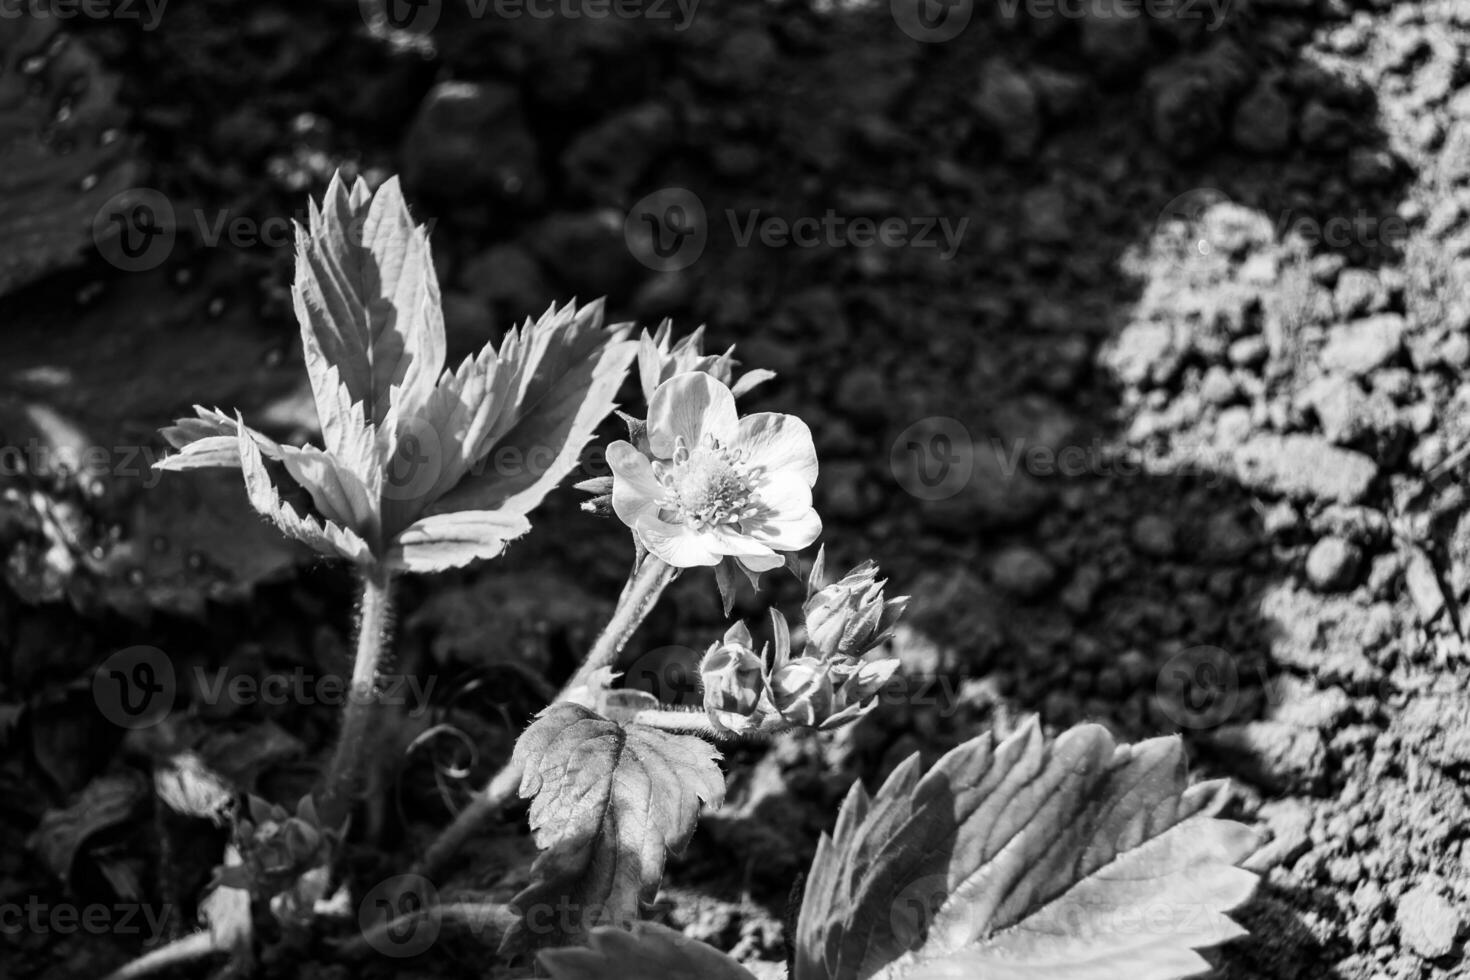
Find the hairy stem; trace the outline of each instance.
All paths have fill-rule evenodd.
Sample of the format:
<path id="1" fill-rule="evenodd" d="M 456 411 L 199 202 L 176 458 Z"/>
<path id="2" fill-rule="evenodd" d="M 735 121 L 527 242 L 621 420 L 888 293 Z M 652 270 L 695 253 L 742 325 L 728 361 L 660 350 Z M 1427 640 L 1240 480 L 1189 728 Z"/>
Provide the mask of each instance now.
<path id="1" fill-rule="evenodd" d="M 460 902 L 428 905 L 398 917 L 378 922 L 360 934 L 341 943 L 337 951 L 343 959 L 357 959 L 382 952 L 385 945 L 390 949 L 413 942 L 420 922 L 435 929 L 448 925 L 464 927 L 475 939 L 487 944 L 498 941 L 514 922 L 517 917 L 506 904 L 498 903 Z"/>
<path id="2" fill-rule="evenodd" d="M 359 788 L 362 760 L 372 728 L 379 668 L 390 638 L 392 618 L 391 572 L 379 566 L 362 573 L 355 658 L 348 697 L 339 738 L 326 776 L 320 812 L 325 824 L 330 827 L 340 827 L 350 815 L 353 801 Z"/>
<path id="3" fill-rule="evenodd" d="M 680 570 L 648 554 L 635 568 L 625 587 L 612 617 L 593 645 L 585 661 L 562 689 L 556 700 L 564 700 L 579 688 L 584 688 L 597 670 L 612 666 L 629 639 Z M 453 856 L 483 825 L 516 798 L 522 775 L 519 767 L 510 761 L 491 780 L 484 790 L 477 794 L 430 846 L 414 872 L 432 880 L 440 874 Z"/>
<path id="4" fill-rule="evenodd" d="M 190 962 L 218 953 L 229 951 L 218 944 L 209 930 L 201 930 L 190 934 L 149 952 L 133 960 L 106 976 L 103 980 L 130 980 L 173 969 Z"/>

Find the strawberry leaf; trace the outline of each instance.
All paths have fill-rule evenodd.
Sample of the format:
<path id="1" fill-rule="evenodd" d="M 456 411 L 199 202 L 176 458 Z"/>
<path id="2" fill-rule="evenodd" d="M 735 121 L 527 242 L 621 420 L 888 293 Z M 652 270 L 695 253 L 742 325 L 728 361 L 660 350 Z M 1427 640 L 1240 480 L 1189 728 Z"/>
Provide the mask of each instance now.
<path id="1" fill-rule="evenodd" d="M 654 923 L 638 922 L 630 931 L 602 927 L 591 932 L 589 949 L 562 949 L 541 953 L 537 959 L 554 980 L 747 980 L 755 980 L 751 973 L 723 953 L 676 931 Z"/>
<path id="2" fill-rule="evenodd" d="M 617 390 L 638 348 L 626 338 L 627 325 L 604 328 L 601 300 L 578 309 L 573 304 L 548 310 L 541 318 L 507 334 L 500 349 L 493 384 L 474 386 L 458 411 L 450 412 L 452 435 L 463 443 L 463 469 L 443 473 L 435 490 L 448 492 L 429 509 L 432 514 L 461 510 L 496 510 L 511 514 L 527 515 L 571 472 L 599 423 L 612 411 Z"/>
<path id="3" fill-rule="evenodd" d="M 578 705 L 560 702 L 545 711 L 518 740 L 512 762 L 523 770 L 520 796 L 531 798 L 530 825 L 541 854 L 532 868 L 532 883 L 511 901 L 519 917 L 502 942 L 503 954 L 580 944 L 593 926 L 623 926 L 638 919 L 643 906 L 657 891 L 668 852 L 682 850 L 692 833 L 701 804 L 717 807 L 724 797 L 724 778 L 716 763 L 719 753 L 698 737 L 674 735 L 639 724 L 620 725 Z"/>
<path id="4" fill-rule="evenodd" d="M 401 533 L 389 555 L 389 567 L 412 572 L 436 572 L 465 565 L 475 560 L 493 558 L 502 553 L 510 541 L 530 531 L 530 523 L 524 516 L 482 511 L 461 511 L 421 519 Z"/>
<path id="5" fill-rule="evenodd" d="M 819 844 L 799 923 L 794 980 L 971 980 L 1172 980 L 1210 969 L 1196 951 L 1244 934 L 1224 913 L 1244 902 L 1255 888 L 1255 875 L 1234 867 L 1256 848 L 1256 833 L 1241 824 L 1215 818 L 1226 792 L 1219 781 L 1187 788 L 1180 740 L 1156 739 L 1119 747 L 1101 726 L 1079 726 L 1047 745 L 1034 721 L 998 745 L 989 734 L 957 747 L 921 778 L 917 755 L 901 765 L 872 799 L 856 786 L 842 808 L 834 833 Z"/>
<path id="6" fill-rule="evenodd" d="M 396 178 L 386 181 L 374 195 L 361 178 L 349 189 L 339 174 L 332 178 L 320 208 L 312 201 L 308 226 L 297 228 L 297 265 L 293 292 L 317 408 L 328 447 L 352 434 L 339 431 L 349 423 L 340 416 L 341 398 L 328 368 L 335 367 L 349 403 L 362 404 L 366 422 L 382 427 L 392 413 L 401 418 L 410 417 L 427 399 L 444 362 L 445 341 L 439 289 L 426 229 L 414 225 Z"/>
<path id="7" fill-rule="evenodd" d="M 307 544 L 321 554 L 345 558 L 355 563 L 366 563 L 370 557 L 367 543 L 353 531 L 329 521 L 318 521 L 312 517 L 299 515 L 282 500 L 269 474 L 255 433 L 239 422 L 238 454 L 250 503 L 258 512 L 267 517 L 286 535 Z"/>

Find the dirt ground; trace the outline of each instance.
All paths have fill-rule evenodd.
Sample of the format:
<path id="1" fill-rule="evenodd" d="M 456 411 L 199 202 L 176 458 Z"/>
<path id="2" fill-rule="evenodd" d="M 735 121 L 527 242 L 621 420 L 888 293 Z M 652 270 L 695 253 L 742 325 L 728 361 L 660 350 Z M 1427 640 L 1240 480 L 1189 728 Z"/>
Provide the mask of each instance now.
<path id="1" fill-rule="evenodd" d="M 1216 955 L 1229 980 L 1460 977 L 1470 884 L 1470 655 L 1462 613 L 1470 593 L 1470 415 L 1470 5 L 1450 1 L 1266 0 L 1163 4 L 1160 17 L 1125 17 L 1109 2 L 951 5 L 952 22 L 911 21 L 904 3 L 641 6 L 637 16 L 481 16 L 464 0 L 430 3 L 396 27 L 370 1 L 174 0 L 151 29 L 119 16 L 68 21 L 61 36 L 0 21 L 3 139 L 43 129 L 49 149 L 1 180 L 0 224 L 26 245 L 0 266 L 0 426 L 8 444 L 108 446 L 107 465 L 81 477 L 35 465 L 0 472 L 6 587 L 0 591 L 0 903 L 130 903 L 160 912 L 158 928 L 0 928 L 0 976 L 92 977 L 190 926 L 224 832 L 165 812 L 147 788 L 150 765 L 186 746 L 254 792 L 285 801 L 307 788 L 336 718 L 328 707 L 222 707 L 185 688 L 165 723 L 124 736 L 93 698 L 92 673 L 116 649 L 147 643 L 185 664 L 249 675 L 340 667 L 350 638 L 351 584 L 343 570 L 303 561 L 253 518 L 233 482 L 148 476 L 155 429 L 195 402 L 232 408 L 282 439 L 315 429 L 290 307 L 291 244 L 280 230 L 338 166 L 377 177 L 400 172 L 419 219 L 432 222 L 454 359 L 553 301 L 607 295 L 616 319 L 708 326 L 714 344 L 781 375 L 751 401 L 808 420 L 823 463 L 816 499 L 838 562 L 874 557 L 914 605 L 894 645 L 907 679 L 872 717 L 839 735 L 730 750 L 731 798 L 670 869 L 658 916 L 755 964 L 784 960 L 786 898 L 853 779 L 876 780 L 914 750 L 931 759 L 979 731 L 1037 712 L 1050 732 L 1089 719 L 1128 739 L 1182 732 L 1198 775 L 1233 779 L 1239 816 L 1271 830 L 1261 891 L 1239 917 L 1253 934 Z M 453 778 L 458 743 L 409 748 L 434 721 L 469 731 L 481 776 L 506 754 L 517 727 L 567 675 L 616 594 L 628 555 L 624 528 L 580 513 L 567 489 L 503 562 L 403 586 L 399 669 L 438 681 L 433 710 L 391 729 L 381 807 L 354 851 L 353 874 L 366 884 L 404 866 L 476 782 Z M 724 625 L 711 578 L 686 575 L 629 649 L 630 679 L 705 646 Z M 342 964 L 324 935 L 300 976 L 486 976 L 486 938 L 449 932 L 421 959 Z M 123 188 L 149 188 L 174 214 L 164 253 L 141 258 L 92 241 L 94 216 Z M 533 848 L 518 819 L 486 835 L 443 893 L 508 897 Z M 643 214 L 704 239 L 660 272 L 636 241 Z M 900 219 L 898 241 L 859 241 L 858 219 Z M 762 229 L 804 217 L 814 242 L 763 240 Z"/>

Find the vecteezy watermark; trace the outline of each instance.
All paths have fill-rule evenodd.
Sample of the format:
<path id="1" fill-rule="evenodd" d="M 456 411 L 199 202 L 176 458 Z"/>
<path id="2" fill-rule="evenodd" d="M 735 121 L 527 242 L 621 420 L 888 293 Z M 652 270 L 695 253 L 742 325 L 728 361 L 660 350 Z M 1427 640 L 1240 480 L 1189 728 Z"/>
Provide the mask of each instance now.
<path id="1" fill-rule="evenodd" d="M 926 43 L 941 43 L 952 40 L 961 34 L 969 24 L 974 12 L 974 0 L 890 0 L 890 13 L 898 27 L 912 39 Z"/>
<path id="2" fill-rule="evenodd" d="M 83 478 L 98 479 L 105 475 L 124 478 L 138 478 L 145 489 L 150 489 L 160 481 L 161 473 L 152 467 L 164 454 L 152 447 L 131 445 L 102 446 L 98 445 L 47 445 L 32 436 L 24 445 L 8 444 L 0 446 L 0 477 L 15 477 L 25 474 L 65 474 Z"/>
<path id="3" fill-rule="evenodd" d="M 27 896 L 23 902 L 12 898 L 0 903 L 0 935 L 11 936 L 50 934 L 61 935 L 85 934 L 135 937 L 155 941 L 165 938 L 166 924 L 172 920 L 174 911 L 170 905 L 155 906 L 133 902 L 91 903 L 83 905 L 71 903 L 47 903 L 37 896 Z"/>
<path id="4" fill-rule="evenodd" d="M 0 0 L 0 20 L 26 19 L 43 21 L 47 19 L 66 21 L 81 19 L 94 20 L 137 21 L 144 32 L 154 31 L 161 22 L 168 0 Z"/>
<path id="5" fill-rule="evenodd" d="M 1155 695 L 1159 711 L 1182 729 L 1199 730 L 1218 727 L 1233 716 L 1238 701 L 1240 684 L 1235 659 L 1226 651 L 1218 647 L 1204 645 L 1187 648 L 1170 657 L 1158 674 Z"/>
<path id="6" fill-rule="evenodd" d="M 820 215 L 788 217 L 755 210 L 742 215 L 728 208 L 723 213 L 732 245 L 741 249 L 757 245 L 770 249 L 799 248 L 887 248 L 936 249 L 943 260 L 952 259 L 958 250 L 969 223 L 968 216 L 954 220 L 946 216 L 847 216 L 829 208 Z M 646 267 L 662 273 L 687 269 L 703 255 L 713 230 L 702 200 L 688 188 L 672 187 L 655 191 L 636 202 L 624 218 L 624 237 L 631 254 Z"/>
<path id="7" fill-rule="evenodd" d="M 312 674 L 301 668 L 261 675 L 233 674 L 226 669 L 195 666 L 185 675 L 196 702 L 209 705 L 322 705 L 338 707 L 351 703 L 368 702 L 405 708 L 411 717 L 426 712 L 437 678 L 383 673 L 371 690 L 354 687 L 345 676 L 334 674 Z M 94 700 L 103 716 L 121 728 L 146 729 L 161 722 L 174 707 L 180 692 L 180 676 L 171 658 L 158 647 L 140 645 L 122 649 L 109 656 L 95 672 L 92 684 Z"/>
<path id="8" fill-rule="evenodd" d="M 521 19 L 574 21 L 619 19 L 626 20 L 671 21 L 675 31 L 685 31 L 690 25 L 702 0 L 449 0 L 450 4 L 463 8 L 463 13 L 474 20 L 490 18 L 509 20 Z M 364 22 L 373 30 L 381 26 L 425 36 L 435 28 L 444 12 L 445 0 L 360 0 L 359 6 Z"/>
<path id="9" fill-rule="evenodd" d="M 359 924 L 366 942 L 377 952 L 385 956 L 403 958 L 418 956 L 432 946 L 439 936 L 442 926 L 437 889 L 427 878 L 414 874 L 402 874 L 384 880 L 368 891 L 359 906 Z"/>
<path id="10" fill-rule="evenodd" d="M 995 0 L 995 6 L 1004 19 L 1014 20 L 1021 16 L 1031 20 L 1067 19 L 1130 20 L 1141 18 L 1178 21 L 1204 20 L 1208 31 L 1216 31 L 1224 24 L 1236 0 Z M 924 43 L 941 43 L 954 40 L 967 28 L 974 15 L 974 0 L 890 0 L 890 12 L 896 24 L 909 37 Z"/>
<path id="11" fill-rule="evenodd" d="M 896 436 L 890 447 L 890 471 L 901 488 L 920 500 L 937 501 L 953 497 L 969 486 L 984 453 L 983 474 L 1011 477 L 1021 473 L 1037 479 L 1122 478 L 1159 474 L 1196 478 L 1206 487 L 1222 484 L 1231 469 L 1228 455 L 1210 446 L 1177 447 L 1166 457 L 1153 458 L 1135 447 L 1115 445 L 1097 437 L 1088 442 L 1058 445 L 1035 443 L 1023 438 L 1008 440 L 993 436 L 985 443 L 977 443 L 966 425 L 955 417 L 929 416 L 910 424 Z"/>
<path id="12" fill-rule="evenodd" d="M 93 217 L 92 230 L 94 244 L 105 261 L 124 272 L 143 272 L 159 267 L 174 251 L 181 231 L 188 231 L 197 243 L 206 248 L 290 248 L 296 243 L 297 227 L 309 223 L 306 213 L 255 218 L 226 209 L 178 209 L 163 192 L 147 187 L 124 189 L 104 203 Z M 365 212 L 349 224 L 345 232 L 348 243 L 362 246 L 369 216 Z M 430 218 L 422 223 L 431 233 L 438 219 Z"/>
<path id="13" fill-rule="evenodd" d="M 1155 241 L 1182 243 L 1177 253 L 1183 262 L 1236 250 L 1241 244 L 1268 237 L 1274 240 L 1295 238 L 1312 248 L 1323 246 L 1338 250 L 1354 247 L 1399 249 L 1406 243 L 1410 231 L 1406 220 L 1395 213 L 1380 214 L 1361 208 L 1349 213 L 1308 214 L 1288 208 L 1274 214 L 1235 206 L 1228 194 L 1216 187 L 1193 188 L 1167 202 L 1155 220 Z"/>

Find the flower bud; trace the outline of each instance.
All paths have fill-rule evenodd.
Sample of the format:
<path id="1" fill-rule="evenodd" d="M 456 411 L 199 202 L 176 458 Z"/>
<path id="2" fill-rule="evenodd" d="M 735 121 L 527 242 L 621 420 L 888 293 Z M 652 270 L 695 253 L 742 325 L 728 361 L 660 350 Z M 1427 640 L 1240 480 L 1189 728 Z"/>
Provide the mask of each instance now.
<path id="1" fill-rule="evenodd" d="M 764 717 L 763 702 L 766 688 L 762 658 L 751 648 L 748 633 L 741 624 L 736 624 L 746 637 L 741 639 L 733 627 L 724 640 L 713 644 L 701 662 L 699 670 L 703 689 L 705 708 L 711 720 L 719 730 L 738 734 L 755 728 Z"/>
<path id="2" fill-rule="evenodd" d="M 866 662 L 849 661 L 834 665 L 830 670 L 835 684 L 833 712 L 820 726 L 823 730 L 833 730 L 856 720 L 877 706 L 876 696 L 890 681 L 901 664 L 897 658 Z"/>
<path id="3" fill-rule="evenodd" d="M 867 561 L 854 568 L 836 583 L 818 588 L 824 565 L 824 558 L 820 555 L 812 571 L 808 598 L 804 604 L 808 649 L 821 656 L 858 658 L 890 635 L 908 602 L 907 596 L 885 601 L 883 590 L 886 581 L 877 579 L 878 567 L 873 561 Z"/>
<path id="4" fill-rule="evenodd" d="M 801 657 L 774 671 L 770 680 L 771 696 L 777 710 L 783 719 L 790 724 L 803 727 L 817 727 L 833 713 L 834 685 L 828 665 L 815 658 Z"/>

